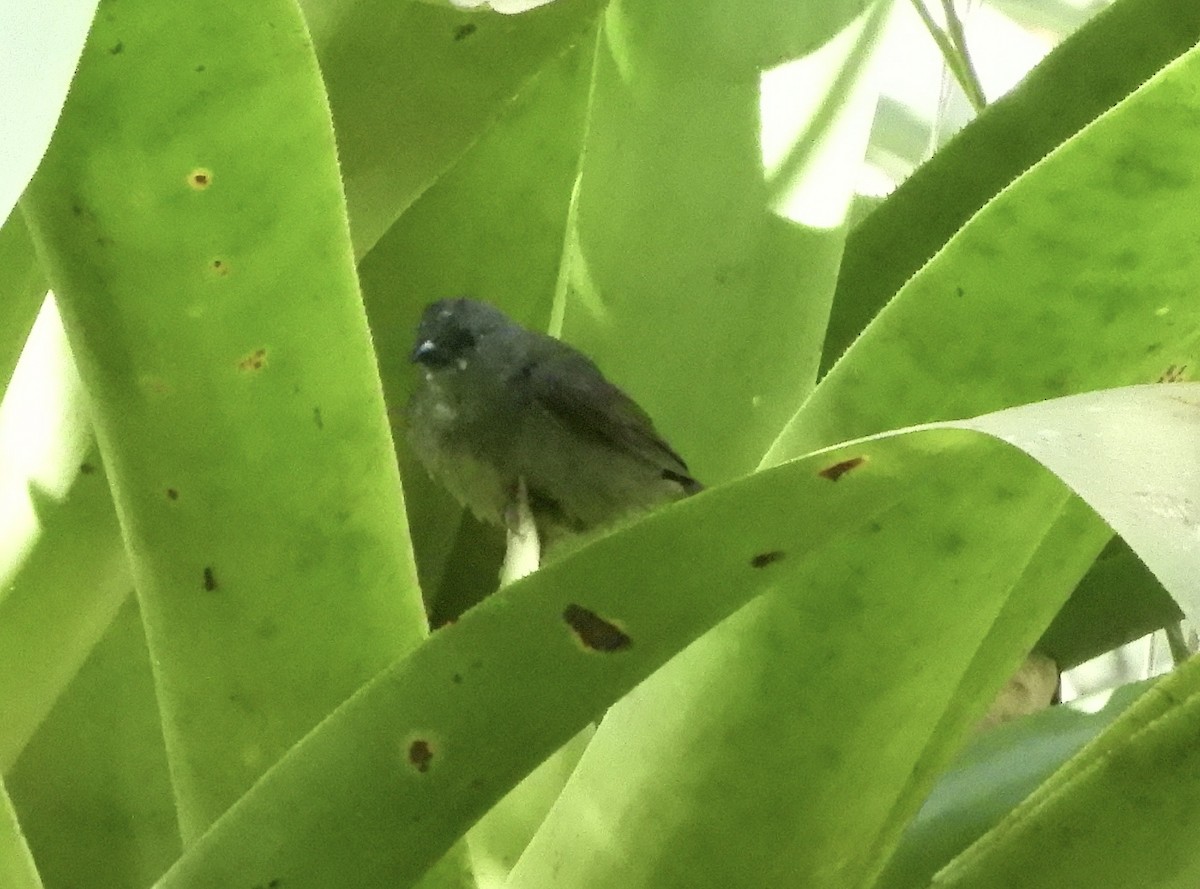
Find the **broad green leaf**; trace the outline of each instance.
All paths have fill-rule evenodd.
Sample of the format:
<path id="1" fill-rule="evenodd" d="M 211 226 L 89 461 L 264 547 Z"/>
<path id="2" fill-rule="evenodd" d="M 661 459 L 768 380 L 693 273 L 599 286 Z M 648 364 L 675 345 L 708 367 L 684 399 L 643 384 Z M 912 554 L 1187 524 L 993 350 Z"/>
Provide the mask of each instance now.
<path id="1" fill-rule="evenodd" d="M 424 623 L 404 530 L 404 513 L 375 363 L 357 289 L 330 125 L 314 57 L 296 8 L 282 0 L 265 4 L 179 3 L 158 7 L 103 3 L 54 141 L 23 202 L 88 392 L 147 626 L 185 842 L 199 834 L 292 744 L 365 680 L 422 638 Z"/>
<path id="2" fill-rule="evenodd" d="M 1051 657 L 1065 670 L 1182 619 L 1182 611 L 1138 556 L 1119 538 L 1114 538 L 1096 560 L 1039 642 L 1037 648 Z"/>
<path id="3" fill-rule="evenodd" d="M 1047 568 L 1033 559 L 1043 534 L 1061 542 L 1065 531 L 1046 480 L 1021 477 L 1006 460 L 957 476 L 959 467 L 941 466 L 930 486 L 958 484 L 978 495 L 957 517 L 946 508 L 876 518 L 877 532 L 866 552 L 825 562 L 811 586 L 839 619 L 819 619 L 772 593 L 708 636 L 614 708 L 590 746 L 549 819 L 518 865 L 512 885 L 533 887 L 553 877 L 556 886 L 620 885 L 624 886 L 727 885 L 737 872 L 757 886 L 787 875 L 809 886 L 853 886 L 872 878 L 935 775 L 1021 655 L 1037 639 L 1071 584 L 1022 584 Z M 1190 512 L 1164 507 L 1158 490 L 1174 490 L 1183 503 L 1200 487 L 1188 455 L 1200 418 L 1200 385 L 1172 385 L 1097 393 L 1031 405 L 935 427 L 977 429 L 1020 446 L 1070 483 L 1117 528 L 1132 527 L 1159 545 L 1143 547 L 1148 564 L 1161 575 L 1200 577 L 1200 553 L 1191 545 Z M 1132 465 L 1114 427 L 1155 455 L 1155 462 Z M 1142 497 L 1120 497 L 1125 485 L 1143 485 L 1148 474 L 1157 480 Z M 940 541 L 954 544 L 922 558 L 918 548 Z M 754 749 L 754 762 L 735 769 L 736 753 Z M 718 837 L 738 835 L 737 855 Z M 1087 517 L 1072 506 L 1069 520 L 1076 525 Z M 888 527 L 900 529 L 889 551 Z M 1082 574 L 1086 557 L 1071 569 Z"/>
<path id="4" fill-rule="evenodd" d="M 1138 554 L 1194 624 L 1200 619 L 1200 585 L 1195 538 L 1200 487 L 1200 465 L 1186 451 L 1181 459 L 1180 442 L 1194 441 L 1200 433 L 1200 383 L 1148 385 L 1086 394 L 998 412 L 960 425 L 992 434 L 1029 453 L 1074 489 Z"/>
<path id="5" fill-rule="evenodd" d="M 962 743 L 964 727 L 977 726 L 989 710 L 1002 683 L 1014 675 L 1035 641 L 1094 557 L 1103 540 L 1097 540 L 1092 548 L 1080 544 L 1098 522 L 1092 510 L 1075 496 L 1064 503 L 1016 582 L 958 685 L 938 725 L 932 730 L 903 787 L 898 790 L 891 814 L 874 839 L 871 867 L 878 870 L 889 857 L 906 824 L 928 794 L 931 781 L 938 775 Z"/>
<path id="6" fill-rule="evenodd" d="M 712 485 L 749 471 L 813 384 L 845 232 L 843 222 L 863 154 L 876 98 L 868 76 L 872 50 L 889 7 L 887 3 L 836 2 L 674 3 L 622 0 L 608 7 L 599 43 L 580 180 L 563 260 L 563 335 L 594 357 L 617 384 L 632 390 L 699 479 Z M 806 57 L 779 55 L 785 45 L 813 47 L 828 43 Z M 850 23 L 840 35 L 830 22 Z"/>
<path id="7" fill-rule="evenodd" d="M 1200 253 L 1194 249 L 1190 218 L 1200 194 L 1200 182 L 1182 160 L 1200 148 L 1189 116 L 1197 104 L 1194 86 L 1200 78 L 1196 51 L 1188 53 L 1039 163 L 988 204 L 902 289 L 824 379 L 774 446 L 767 462 L 847 438 L 913 423 L 969 415 L 1073 392 L 1179 377 L 1194 365 L 1200 330 L 1200 305 L 1193 297 L 1194 282 L 1200 277 Z M 1109 532 L 1099 522 L 1079 538 L 1079 551 L 1097 550 Z M 1080 628 L 1074 634 L 1080 644 L 1090 635 L 1112 639 L 1113 630 Z"/>
<path id="8" fill-rule="evenodd" d="M 0 230 L 0 394 L 5 393 L 20 354 L 46 292 L 46 284 L 35 255 L 23 216 L 19 210 L 13 212 Z"/>
<path id="9" fill-rule="evenodd" d="M 35 324 L 0 412 L 0 613 L 0 759 L 0 774 L 5 774 L 110 623 L 122 601 L 129 597 L 133 585 L 103 467 L 95 448 L 78 375 L 73 366 L 53 302 L 48 302 Z"/>
<path id="10" fill-rule="evenodd" d="M 1200 107 L 1200 52 L 1192 50 L 1019 179 L 983 209 L 900 291 L 819 385 L 774 446 L 770 461 L 850 438 L 908 424 L 966 416 L 1070 393 L 1176 377 L 1194 365 L 1200 333 L 1200 302 L 1192 298 L 1200 275 L 1200 252 L 1195 245 L 1191 211 L 1200 199 L 1200 180 L 1186 160 L 1200 150 L 1200 133 L 1190 118 Z"/>
<path id="11" fill-rule="evenodd" d="M 1200 714 L 1200 660 L 1194 658 L 1183 667 L 1162 680 L 993 829 L 936 876 L 933 886 L 996 887 L 1018 885 L 1029 887 L 1087 886 L 1102 889 L 1131 886 L 1190 887 L 1200 878 L 1200 859 L 1189 839 L 1195 834 L 1200 806 L 1200 764 L 1195 740 Z"/>
<path id="12" fill-rule="evenodd" d="M 16 815 L 2 780 L 0 780 L 0 884 L 10 889 L 42 889 L 42 883 L 22 832 Z"/>
<path id="13" fill-rule="evenodd" d="M 960 707 L 949 729 L 943 715 L 1030 558 L 1069 494 L 1058 481 L 981 442 L 960 453 L 949 447 L 922 467 L 889 452 L 848 445 L 825 465 L 845 467 L 846 475 L 833 484 L 855 490 L 859 473 L 900 471 L 916 495 L 900 501 L 877 499 L 867 508 L 867 534 L 839 534 L 818 554 L 799 583 L 771 591 L 697 643 L 614 707 L 605 719 L 554 809 L 515 870 L 512 887 L 617 885 L 628 887 L 771 885 L 786 881 L 810 887 L 859 886 L 882 862 L 877 836 L 908 820 L 895 810 L 935 729 L 961 739 L 973 715 Z M 1053 613 L 1052 607 L 1023 632 L 1032 642 Z M 994 658 L 990 692 L 1005 679 L 1002 659 Z M 1010 632 L 1006 661 L 1022 651 L 1021 634 Z M 920 436 L 887 440 L 898 447 L 922 448 Z M 924 766 L 924 783 L 931 783 L 935 763 Z M 865 457 L 858 466 L 844 464 L 845 457 Z M 821 501 L 807 501 L 809 510 L 823 509 Z"/>
<path id="14" fill-rule="evenodd" d="M 135 598 L 127 597 L 125 605 L 8 775 L 9 788 L 47 888 L 85 886 L 94 889 L 122 889 L 149 886 L 180 854 L 180 839 L 148 653 Z"/>
<path id="15" fill-rule="evenodd" d="M 494 806 L 468 832 L 468 845 L 480 889 L 503 887 L 512 869 L 552 807 L 594 733 L 593 728 L 589 726 L 543 762 Z"/>
<path id="16" fill-rule="evenodd" d="M 97 452 L 90 451 L 81 465 L 88 466 L 62 500 L 35 494 L 34 503 L 41 530 L 0 603 L 0 713 L 0 774 L 5 774 L 110 623 L 121 603 L 131 595 L 133 584 L 106 481 Z"/>
<path id="17" fill-rule="evenodd" d="M 1118 688 L 1098 710 L 1089 713 L 1070 706 L 1053 707 L 976 735 L 939 780 L 914 821 L 909 826 L 874 889 L 915 889 L 926 886 L 936 871 L 1004 817 L 1059 766 L 1100 733 L 1156 681 L 1136 683 Z"/>
<path id="18" fill-rule="evenodd" d="M 893 295 L 988 201 L 1030 167 L 1143 84 L 1151 76 L 1200 40 L 1200 6 L 1188 0 L 1118 0 L 1058 46 L 1011 92 L 993 104 L 908 179 L 848 237 L 833 304 L 821 368 L 823 374 L 834 364 Z"/>
<path id="19" fill-rule="evenodd" d="M 908 691 L 877 716 L 892 731 L 917 695 L 931 720 L 942 710 L 927 682 L 940 683 L 947 696 L 955 686 L 953 659 L 925 657 L 918 675 L 881 666 L 923 644 L 956 652 L 962 667 L 992 618 L 984 602 L 962 597 L 959 583 L 931 586 L 944 598 L 919 615 L 894 596 L 829 597 L 829 583 L 883 561 L 884 540 L 903 541 L 904 564 L 895 567 L 915 578 L 940 561 L 971 573 L 976 546 L 987 548 L 989 570 L 1003 576 L 1012 562 L 990 536 L 964 541 L 951 532 L 959 512 L 974 512 L 1001 494 L 989 487 L 977 492 L 973 481 L 995 474 L 1009 506 L 994 519 L 1024 539 L 1032 532 L 1023 507 L 1060 501 L 1064 490 L 1020 456 L 985 437 L 943 431 L 869 443 L 787 464 L 689 499 L 587 547 L 496 594 L 379 677 L 305 739 L 213 828 L 160 884 L 161 889 L 281 880 L 291 886 L 325 886 L 336 880 L 364 887 L 407 885 L 523 775 L 689 641 L 749 599 L 770 589 L 770 609 L 783 616 L 790 600 L 795 614 L 779 627 L 778 645 L 790 645 L 793 631 L 820 650 L 822 636 L 850 633 L 878 640 L 866 654 L 833 659 L 821 668 L 831 683 L 807 683 L 814 705 L 838 706 L 850 687 L 837 680 L 868 660 Z M 631 642 L 608 653 L 586 649 L 568 626 L 587 611 L 618 628 Z M 904 533 L 908 516 L 946 523 L 942 531 L 912 538 Z M 856 456 L 867 462 L 836 482 L 820 472 Z M 879 752 L 868 731 L 852 759 Z M 927 547 L 932 558 L 907 564 L 912 546 Z M 904 754 L 897 754 L 885 768 L 905 771 Z M 655 714 L 660 719 L 678 711 L 674 705 Z M 957 504 L 949 515 L 931 507 Z"/>
<path id="20" fill-rule="evenodd" d="M 412 202 L 442 177 L 506 110 L 508 103 L 542 70 L 555 67 L 557 58 L 590 29 L 602 4 L 599 0 L 573 0 L 517 17 L 477 14 L 405 0 L 361 0 L 326 16 L 319 0 L 307 0 L 302 4 L 319 22 L 314 36 L 336 128 L 339 160 L 346 191 L 356 257 L 363 257 Z"/>
<path id="21" fill-rule="evenodd" d="M 1186 610 L 1195 609 L 1199 575 L 1190 505 L 1200 488 L 1200 475 L 1181 442 L 1193 441 L 1200 430 L 1200 384 L 1177 384 L 1140 387 L 1086 394 L 998 412 L 959 425 L 993 434 L 1028 452 L 1062 478 L 1124 536 Z M 1173 689 L 1190 687 L 1182 677 L 1168 681 L 1159 692 L 1146 698 L 1038 791 L 1013 817 L 1017 822 L 1040 809 L 1041 801 L 1057 793 L 1109 794 L 1118 782 L 1102 777 L 1083 791 L 1066 787 L 1098 758 L 1111 755 L 1180 699 Z M 1179 780 L 1178 763 L 1164 759 L 1163 774 L 1145 779 L 1168 785 Z M 1004 875 L 1016 862 L 990 863 L 985 873 L 1002 886 Z M 1146 744 L 1172 744 L 1169 733 L 1180 730 L 1176 722 L 1160 727 L 1165 736 Z M 1115 822 L 1107 826 L 1114 836 L 1124 834 L 1124 827 Z M 996 828 L 1001 839 L 1011 826 Z M 1144 864 L 1148 871 L 1160 865 L 1158 861 Z M 981 840 L 981 847 L 1005 840 Z M 1118 878 L 1103 885 L 1123 885 Z M 956 831 L 960 841 L 968 827 Z M 901 863 L 900 873 L 914 865 Z M 1103 857 L 1098 849 L 1085 854 Z M 1151 822 L 1149 806 L 1142 813 Z M 1052 868 L 1048 871 L 1061 877 L 1062 871 Z M 1043 885 L 1055 885 L 1051 877 Z M 1084 885 L 1102 885 L 1085 880 Z"/>

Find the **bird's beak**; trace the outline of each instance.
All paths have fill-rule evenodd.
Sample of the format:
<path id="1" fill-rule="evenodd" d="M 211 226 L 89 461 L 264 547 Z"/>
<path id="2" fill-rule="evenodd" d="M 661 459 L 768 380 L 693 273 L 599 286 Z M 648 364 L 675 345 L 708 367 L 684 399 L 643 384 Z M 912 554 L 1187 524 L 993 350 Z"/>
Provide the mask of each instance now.
<path id="1" fill-rule="evenodd" d="M 433 340 L 429 339 L 417 343 L 411 354 L 410 359 L 413 363 L 424 363 L 426 359 L 437 351 L 437 346 Z"/>

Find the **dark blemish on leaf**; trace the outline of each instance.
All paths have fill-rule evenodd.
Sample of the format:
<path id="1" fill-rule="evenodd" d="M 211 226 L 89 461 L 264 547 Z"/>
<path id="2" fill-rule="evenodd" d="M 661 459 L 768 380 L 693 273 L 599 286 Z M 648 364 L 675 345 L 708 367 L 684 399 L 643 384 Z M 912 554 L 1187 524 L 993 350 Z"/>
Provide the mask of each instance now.
<path id="1" fill-rule="evenodd" d="M 259 348 L 238 362 L 238 368 L 243 371 L 254 371 L 261 370 L 266 364 L 266 358 L 267 350 L 264 348 Z"/>
<path id="2" fill-rule="evenodd" d="M 225 276 L 229 274 L 229 268 L 225 261 L 219 258 L 217 258 L 212 260 L 210 267 L 214 273 L 220 276 Z"/>
<path id="3" fill-rule="evenodd" d="M 324 430 L 324 425 L 320 407 L 313 407 L 313 417 L 316 427 L 320 430 Z"/>
<path id="4" fill-rule="evenodd" d="M 92 464 L 88 462 L 85 462 L 80 464 L 79 470 L 82 474 L 89 475 L 96 472 L 96 467 Z"/>
<path id="5" fill-rule="evenodd" d="M 422 739 L 415 739 L 408 745 L 408 761 L 416 771 L 423 774 L 428 772 L 433 756 L 433 751 L 429 741 Z"/>
<path id="6" fill-rule="evenodd" d="M 111 55 L 117 55 L 123 52 L 123 42 L 118 41 L 118 42 L 108 50 Z"/>
<path id="7" fill-rule="evenodd" d="M 961 299 L 965 294 L 964 289 L 959 285 L 956 289 L 956 296 Z"/>
<path id="8" fill-rule="evenodd" d="M 1157 383 L 1173 383 L 1182 381 L 1184 379 L 1187 365 L 1177 365 L 1171 364 L 1159 377 Z"/>
<path id="9" fill-rule="evenodd" d="M 256 630 L 258 637 L 264 640 L 269 640 L 275 638 L 279 633 L 279 627 L 277 623 L 269 618 L 266 618 L 257 625 Z"/>
<path id="10" fill-rule="evenodd" d="M 197 73 L 202 73 L 206 70 L 206 66 L 204 64 L 200 64 L 195 67 L 194 71 Z"/>
<path id="11" fill-rule="evenodd" d="M 459 673 L 454 673 L 451 678 L 451 681 L 455 684 L 461 684 L 463 681 L 463 676 Z"/>
<path id="12" fill-rule="evenodd" d="M 191 171 L 187 177 L 188 184 L 194 189 L 199 190 L 203 190 L 209 187 L 212 181 L 212 172 L 204 168 L 198 168 Z"/>
<path id="13" fill-rule="evenodd" d="M 629 648 L 632 642 L 629 636 L 617 626 L 589 610 L 574 604 L 568 604 L 563 613 L 563 617 L 583 646 L 587 649 L 606 653 L 618 652 Z"/>
<path id="14" fill-rule="evenodd" d="M 101 235 L 95 238 L 95 243 L 97 246 L 104 247 L 111 245 L 113 243 L 111 239 L 106 236 Z"/>
<path id="15" fill-rule="evenodd" d="M 868 531 L 872 533 L 880 533 L 883 529 L 883 525 L 877 521 L 873 521 L 868 524 Z"/>
<path id="16" fill-rule="evenodd" d="M 177 489 L 173 488 L 167 488 L 165 493 L 168 499 L 174 501 L 178 499 L 179 493 Z"/>
<path id="17" fill-rule="evenodd" d="M 785 553 L 780 550 L 774 550 L 761 553 L 754 556 L 750 561 L 751 566 L 755 568 L 762 568 L 781 560 L 785 557 Z"/>
<path id="18" fill-rule="evenodd" d="M 832 465 L 820 470 L 818 474 L 822 477 L 835 482 L 839 480 L 842 476 L 861 465 L 867 460 L 861 456 L 848 459 Z"/>
<path id="19" fill-rule="evenodd" d="M 71 209 L 73 214 L 77 217 L 82 216 L 84 211 L 82 206 L 76 203 L 72 205 Z"/>
<path id="20" fill-rule="evenodd" d="M 453 38 L 456 42 L 464 39 L 475 33 L 477 29 L 477 25 L 473 23 L 465 23 L 455 29 Z"/>
<path id="21" fill-rule="evenodd" d="M 218 587 L 214 572 L 212 567 L 206 566 L 203 570 L 203 589 L 208 592 L 215 591 Z"/>
<path id="22" fill-rule="evenodd" d="M 962 535 L 956 532 L 949 532 L 941 541 L 946 552 L 955 555 L 960 553 L 967 547 L 967 541 Z"/>

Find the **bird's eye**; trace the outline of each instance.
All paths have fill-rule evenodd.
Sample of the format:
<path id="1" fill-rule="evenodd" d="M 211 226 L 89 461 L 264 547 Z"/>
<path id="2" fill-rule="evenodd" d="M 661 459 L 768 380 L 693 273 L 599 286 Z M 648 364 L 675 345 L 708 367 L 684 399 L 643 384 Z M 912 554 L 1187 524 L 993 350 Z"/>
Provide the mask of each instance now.
<path id="1" fill-rule="evenodd" d="M 443 368 L 455 363 L 461 363 L 466 355 L 474 348 L 476 340 L 473 334 L 460 327 L 451 327 L 438 335 L 419 341 L 412 354 L 412 360 L 431 368 Z"/>
<path id="2" fill-rule="evenodd" d="M 472 333 L 462 327 L 457 327 L 449 329 L 441 340 L 442 347 L 448 352 L 456 356 L 460 356 L 474 348 L 477 340 Z"/>

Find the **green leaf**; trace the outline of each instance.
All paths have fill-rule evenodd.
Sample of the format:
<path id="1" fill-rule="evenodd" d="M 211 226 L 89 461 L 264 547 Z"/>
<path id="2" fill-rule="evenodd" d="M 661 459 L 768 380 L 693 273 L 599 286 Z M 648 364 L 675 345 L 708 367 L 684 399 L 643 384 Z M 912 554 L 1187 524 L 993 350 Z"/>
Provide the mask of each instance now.
<path id="1" fill-rule="evenodd" d="M 100 458 L 93 448 L 78 465 L 87 466 L 63 499 L 31 493 L 40 532 L 12 576 L 0 606 L 0 711 L 6 715 L 0 726 L 0 775 L 7 771 L 113 619 L 120 604 L 130 596 L 133 584 Z"/>
<path id="2" fill-rule="evenodd" d="M 735 5 L 705 2 L 674 4 L 629 0 L 609 7 L 599 45 L 579 184 L 562 268 L 563 335 L 595 358 L 612 380 L 634 394 L 701 481 L 713 485 L 749 471 L 813 384 L 845 233 L 842 225 L 863 154 L 876 98 L 866 72 L 888 5 L 857 2 Z M 779 55 L 785 45 L 817 46 L 837 33 L 829 25 L 856 19 L 855 24 L 819 52 L 800 58 Z M 738 41 L 738 52 L 704 51 Z"/>
<path id="3" fill-rule="evenodd" d="M 828 371 L 890 299 L 985 203 L 1054 149 L 1142 85 L 1152 75 L 1200 40 L 1200 8 L 1190 0 L 1117 0 L 1058 46 L 1013 90 L 993 104 L 909 178 L 847 239 L 821 364 L 822 373 Z"/>
<path id="4" fill-rule="evenodd" d="M 417 643 L 425 629 L 404 529 L 404 512 L 373 354 L 356 284 L 330 126 L 316 63 L 295 6 L 281 0 L 267 4 L 179 3 L 153 8 L 109 2 L 101 8 L 54 141 L 23 202 L 83 375 L 133 568 L 156 668 L 167 744 L 185 839 L 199 834 L 292 744 L 372 674 Z"/>
<path id="5" fill-rule="evenodd" d="M 36 258 L 23 215 L 18 211 L 13 212 L 0 230 L 0 394 L 6 391 L 20 354 L 46 292 L 46 282 Z"/>
<path id="6" fill-rule="evenodd" d="M 404 211 L 459 160 L 463 153 L 505 113 L 508 103 L 543 69 L 555 66 L 555 59 L 588 32 L 603 3 L 596 0 L 557 3 L 518 17 L 476 14 L 404 0 L 362 0 L 322 16 L 320 3 L 305 0 L 311 22 L 315 11 L 319 22 L 314 35 L 336 127 L 341 169 L 347 195 L 356 257 L 363 257 Z"/>
<path id="7" fill-rule="evenodd" d="M 43 889 L 41 881 L 2 780 L 0 780 L 0 884 L 11 889 Z"/>
<path id="8" fill-rule="evenodd" d="M 1122 539 L 1114 538 L 1082 579 L 1037 646 L 1038 650 L 1053 658 L 1063 671 L 1182 619 L 1183 613 L 1158 580 Z"/>
<path id="9" fill-rule="evenodd" d="M 1192 441 L 1200 430 L 1200 383 L 1143 386 L 1084 394 L 995 413 L 956 425 L 991 433 L 1032 455 L 1072 487 L 1137 553 L 1193 622 L 1200 618 L 1200 595 L 1194 541 L 1194 497 L 1200 490 L 1200 465 L 1180 457 L 1180 442 Z"/>
<path id="10" fill-rule="evenodd" d="M 877 639 L 877 645 L 846 661 L 891 678 L 907 674 L 881 665 L 907 652 L 927 665 L 902 683 L 909 691 L 876 715 L 891 727 L 918 692 L 929 720 L 941 714 L 939 696 L 926 683 L 954 689 L 954 670 L 921 654 L 921 644 L 958 651 L 963 666 L 992 617 L 982 600 L 959 596 L 959 583 L 931 587 L 947 599 L 930 608 L 933 622 L 894 596 L 830 599 L 828 584 L 882 562 L 876 547 L 925 540 L 950 575 L 972 563 L 976 543 L 991 553 L 984 574 L 1013 563 L 990 536 L 967 542 L 951 533 L 959 511 L 978 513 L 979 503 L 959 482 L 996 475 L 1013 506 L 996 518 L 1025 540 L 1034 532 L 1026 514 L 1065 496 L 1058 483 L 1037 484 L 1038 472 L 1027 460 L 986 438 L 945 431 L 874 442 L 797 461 L 689 499 L 583 549 L 496 594 L 379 677 L 305 739 L 213 828 L 164 879 L 161 889 L 279 880 L 294 886 L 325 886 L 335 879 L 365 887 L 402 884 L 415 878 L 523 775 L 684 645 L 747 600 L 771 589 L 769 613 L 796 614 L 778 628 L 777 644 L 795 645 L 802 653 L 852 617 L 844 631 Z M 585 649 L 564 617 L 578 615 L 574 605 L 619 628 L 632 641 L 612 653 Z M 841 707 L 846 685 L 807 684 L 812 701 Z M 858 456 L 867 461 L 837 483 L 819 472 Z M 909 517 L 926 517 L 943 531 L 913 538 Z M 879 752 L 866 734 L 853 761 Z M 881 767 L 907 775 L 903 755 Z M 958 504 L 952 515 L 930 508 L 932 502 Z M 912 564 L 913 578 L 924 577 L 928 564 Z M 656 710 L 659 721 L 682 704 Z M 819 643 L 808 656 L 821 661 Z M 907 732 L 922 737 L 916 722 Z"/>
<path id="11" fill-rule="evenodd" d="M 1200 859 L 1187 839 L 1195 834 L 1200 806 L 1198 774 L 1200 751 L 1195 743 L 1200 714 L 1200 660 L 1194 659 L 1161 681 L 989 833 L 947 866 L 933 881 L 937 887 L 998 887 L 1018 884 L 1029 887 L 1093 886 L 1103 889 L 1136 885 L 1179 888 L 1195 885 L 1200 873 Z"/>
<path id="12" fill-rule="evenodd" d="M 130 597 L 8 775 L 9 788 L 47 887 L 87 886 L 96 889 L 124 889 L 152 884 L 182 851 L 147 647 L 135 599 Z"/>
<path id="13" fill-rule="evenodd" d="M 1063 763 L 1106 728 L 1154 683 L 1147 681 L 1118 688 L 1097 712 L 1083 712 L 1072 706 L 1053 707 L 976 735 L 936 784 L 915 820 L 910 824 L 874 889 L 923 889 L 937 870 L 1005 816 Z"/>
<path id="14" fill-rule="evenodd" d="M 134 587 L 102 463 L 95 447 L 82 391 L 54 305 L 49 301 L 37 319 L 0 412 L 0 494 L 3 504 L 4 528 L 0 538 L 0 702 L 0 775 L 7 772 Z"/>

